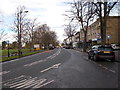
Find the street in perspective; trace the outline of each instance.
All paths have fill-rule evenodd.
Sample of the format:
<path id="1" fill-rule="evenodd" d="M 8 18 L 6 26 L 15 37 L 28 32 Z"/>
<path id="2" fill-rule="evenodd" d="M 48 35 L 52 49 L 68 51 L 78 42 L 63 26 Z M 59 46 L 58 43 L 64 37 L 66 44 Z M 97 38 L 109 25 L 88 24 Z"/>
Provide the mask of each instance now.
<path id="1" fill-rule="evenodd" d="M 62 0 L 52 0 L 54 1 L 45 0 L 41 1 L 33 0 L 30 1 L 26 0 L 16 1 L 12 0 L 9 2 L 4 0 L 0 5 L 4 4 L 0 9 L 0 85 L 2 90 L 9 89 L 14 90 L 18 89 L 23 90 L 34 90 L 42 88 L 46 88 L 59 89 L 57 88 L 66 89 L 92 89 L 99 90 L 97 89 L 120 90 L 120 30 L 119 25 L 120 21 L 119 8 L 120 3 L 119 0 L 107 1 L 109 0 L 104 1 L 100 0 L 100 1 L 93 0 L 92 2 L 88 1 L 78 0 L 72 0 L 68 1 Z M 12 6 L 10 8 L 4 9 L 4 5 Z"/>

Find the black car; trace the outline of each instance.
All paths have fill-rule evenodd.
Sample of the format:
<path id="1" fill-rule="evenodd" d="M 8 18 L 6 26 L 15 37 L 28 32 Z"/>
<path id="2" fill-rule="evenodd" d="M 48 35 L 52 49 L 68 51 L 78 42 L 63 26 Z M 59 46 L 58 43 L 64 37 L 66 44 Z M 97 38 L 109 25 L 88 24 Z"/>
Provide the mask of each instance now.
<path id="1" fill-rule="evenodd" d="M 92 60 L 96 61 L 100 59 L 110 59 L 111 61 L 115 61 L 115 54 L 112 47 L 107 45 L 101 46 L 103 45 L 95 45 L 97 46 L 93 46 L 88 52 L 88 59 L 94 59 Z"/>

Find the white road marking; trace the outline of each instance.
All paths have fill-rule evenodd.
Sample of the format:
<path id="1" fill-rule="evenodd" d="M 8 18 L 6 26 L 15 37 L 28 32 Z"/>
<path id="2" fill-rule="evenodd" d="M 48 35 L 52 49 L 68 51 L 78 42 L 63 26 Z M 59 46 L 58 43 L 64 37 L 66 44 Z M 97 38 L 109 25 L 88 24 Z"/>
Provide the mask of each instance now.
<path id="1" fill-rule="evenodd" d="M 41 79 L 34 82 L 33 84 L 31 84 L 23 88 L 30 88 L 31 86 L 32 88 L 36 87 L 36 86 L 40 85 L 45 82 L 47 79 Z M 32 87 L 33 85 L 34 87 Z M 34 86 L 35 85 L 35 86 Z"/>
<path id="2" fill-rule="evenodd" d="M 6 74 L 10 72 L 11 71 L 2 71 L 1 73 L 0 71 L 0 75 Z"/>
<path id="3" fill-rule="evenodd" d="M 56 57 L 58 55 L 53 55 L 53 56 L 49 58 L 52 59 Z"/>
<path id="4" fill-rule="evenodd" d="M 12 81 L 9 85 L 7 82 L 7 84 L 3 84 L 6 85 L 13 86 L 17 84 L 21 83 L 27 80 L 28 79 L 23 79 L 23 80 L 12 83 Z"/>
<path id="5" fill-rule="evenodd" d="M 98 66 L 104 69 L 113 73 L 116 73 L 116 71 L 110 69 L 100 64 L 98 64 L 95 62 L 92 63 L 99 65 Z"/>
<path id="6" fill-rule="evenodd" d="M 27 82 L 24 84 L 18 87 L 15 88 L 22 88 L 31 84 L 34 84 L 32 83 L 36 80 L 34 79 L 30 80 L 28 81 L 30 82 Z"/>
<path id="7" fill-rule="evenodd" d="M 19 80 L 20 79 L 26 77 L 23 75 L 20 76 L 13 79 L 15 80 L 11 79 L 7 80 L 7 82 L 2 82 L 4 83 L 8 84 L 8 83 Z"/>
<path id="8" fill-rule="evenodd" d="M 49 58 L 52 59 L 56 57 L 56 56 L 60 54 L 61 50 L 62 49 L 59 50 Z"/>
<path id="9" fill-rule="evenodd" d="M 56 57 L 56 56 L 60 54 L 61 50 L 62 49 L 59 50 L 54 54 L 48 57 L 43 60 L 36 61 L 25 65 L 23 66 L 26 67 L 38 64 L 42 62 L 44 62 L 48 60 L 48 59 L 52 59 Z"/>
<path id="10" fill-rule="evenodd" d="M 38 84 L 31 88 L 36 88 L 42 84 L 46 81 L 48 80 L 46 79 L 42 79 L 37 83 Z"/>
<path id="11" fill-rule="evenodd" d="M 56 64 L 48 68 L 41 71 L 41 72 L 45 72 L 53 68 L 58 68 L 61 64 L 62 63 L 57 63 L 59 64 Z"/>
<path id="12" fill-rule="evenodd" d="M 114 70 L 108 70 L 111 72 L 116 73 Z"/>
<path id="13" fill-rule="evenodd" d="M 34 88 L 40 88 L 49 84 L 55 81 L 53 80 L 50 81 L 39 86 L 39 85 L 36 87 Z"/>
<path id="14" fill-rule="evenodd" d="M 10 86 L 15 85 L 19 83 L 23 82 L 33 77 L 27 77 L 23 75 L 20 76 L 12 79 L 10 79 L 2 83 L 6 86 Z"/>
<path id="15" fill-rule="evenodd" d="M 101 67 L 105 69 L 108 70 L 108 68 L 103 66 Z"/>
<path id="16" fill-rule="evenodd" d="M 103 65 L 99 64 L 97 65 L 101 67 Z"/>
<path id="17" fill-rule="evenodd" d="M 35 65 L 44 61 L 45 60 L 38 60 L 40 61 L 33 62 L 29 64 L 24 65 L 24 67 L 29 66 Z"/>
<path id="18" fill-rule="evenodd" d="M 22 82 L 18 84 L 17 84 L 9 87 L 12 88 L 13 88 L 21 86 L 31 81 L 34 81 L 34 78 L 30 79 L 29 79 L 24 82 Z"/>
<path id="19" fill-rule="evenodd" d="M 53 65 L 53 68 L 57 68 L 62 64 L 60 63 Z"/>
<path id="20" fill-rule="evenodd" d="M 53 80 L 46 82 L 48 80 L 44 78 L 43 79 L 39 79 L 38 77 L 31 78 L 33 77 L 27 76 L 21 75 L 23 76 L 20 76 L 16 78 L 10 79 L 4 82 L 3 85 L 8 87 L 11 88 L 20 89 L 21 90 L 27 88 L 31 88 L 31 89 L 32 90 L 32 88 L 34 89 L 35 88 L 39 88 L 47 85 L 55 81 Z"/>
<path id="21" fill-rule="evenodd" d="M 48 68 L 43 70 L 40 72 L 44 72 L 49 70 L 54 67 L 50 67 Z"/>
<path id="22" fill-rule="evenodd" d="M 110 62 L 112 61 L 108 59 L 106 61 Z"/>
<path id="23" fill-rule="evenodd" d="M 50 56 L 45 59 L 49 59 L 53 56 Z"/>

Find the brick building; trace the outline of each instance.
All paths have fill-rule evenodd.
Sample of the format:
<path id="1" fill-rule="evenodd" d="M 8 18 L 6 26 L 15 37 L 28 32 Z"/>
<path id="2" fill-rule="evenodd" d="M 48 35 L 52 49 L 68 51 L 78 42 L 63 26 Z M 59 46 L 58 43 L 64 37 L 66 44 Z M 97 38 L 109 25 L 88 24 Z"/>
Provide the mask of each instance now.
<path id="1" fill-rule="evenodd" d="M 109 43 L 111 44 L 116 43 L 120 43 L 120 25 L 119 27 L 120 23 L 120 16 L 109 16 L 107 20 L 107 24 L 105 25 L 107 25 L 106 30 L 106 43 L 110 42 Z M 87 40 L 87 42 L 91 42 L 92 46 L 94 44 L 99 44 L 101 41 L 100 24 L 100 20 L 98 19 L 88 27 Z M 84 36 L 82 31 L 80 31 L 80 40 L 83 41 L 84 40 Z M 110 36 L 110 38 L 108 42 L 107 36 Z"/>

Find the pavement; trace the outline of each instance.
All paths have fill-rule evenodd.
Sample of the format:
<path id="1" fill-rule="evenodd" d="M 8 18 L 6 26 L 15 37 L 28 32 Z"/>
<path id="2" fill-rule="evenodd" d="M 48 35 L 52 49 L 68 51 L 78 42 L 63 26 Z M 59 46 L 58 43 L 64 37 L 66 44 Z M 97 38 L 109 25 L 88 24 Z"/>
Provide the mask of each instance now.
<path id="1" fill-rule="evenodd" d="M 116 60 L 116 61 L 120 62 L 120 50 L 116 50 L 115 52 L 114 50 L 115 53 L 116 58 L 115 56 Z"/>
<path id="2" fill-rule="evenodd" d="M 33 90 L 31 89 L 46 88 L 96 88 L 96 89 L 97 90 L 97 88 L 112 88 L 115 89 L 119 87 L 119 82 L 118 69 L 119 63 L 116 62 L 104 61 L 95 62 L 87 59 L 87 54 L 76 50 L 71 49 L 67 49 L 59 48 L 60 49 L 56 49 L 42 53 L 39 53 L 34 55 L 23 57 L 19 59 L 11 60 L 13 61 L 3 62 L 2 65 L 2 71 L 0 72 L 0 76 L 2 76 L 2 80 L 0 83 L 1 84 L 3 89 L 7 88 L 18 89 L 25 90 L 23 89 Z"/>

